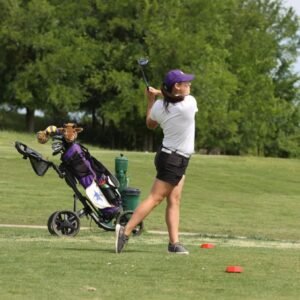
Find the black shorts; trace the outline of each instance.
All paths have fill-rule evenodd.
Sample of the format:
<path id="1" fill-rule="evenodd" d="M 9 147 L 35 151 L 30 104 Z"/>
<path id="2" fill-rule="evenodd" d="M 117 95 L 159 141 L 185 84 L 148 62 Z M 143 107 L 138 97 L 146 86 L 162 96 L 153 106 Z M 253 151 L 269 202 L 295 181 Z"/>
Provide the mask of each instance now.
<path id="1" fill-rule="evenodd" d="M 185 173 L 187 167 L 189 162 L 189 158 L 187 158 L 176 153 L 175 152 L 169 153 L 162 152 L 161 150 L 158 150 L 155 157 L 155 164 L 157 172 L 156 178 L 175 186 L 179 183 Z"/>

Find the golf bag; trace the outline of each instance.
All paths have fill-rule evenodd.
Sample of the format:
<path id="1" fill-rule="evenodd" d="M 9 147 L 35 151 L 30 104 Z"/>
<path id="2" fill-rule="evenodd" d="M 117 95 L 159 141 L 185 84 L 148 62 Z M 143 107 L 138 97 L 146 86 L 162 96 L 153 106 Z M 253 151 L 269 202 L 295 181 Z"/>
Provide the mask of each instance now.
<path id="1" fill-rule="evenodd" d="M 64 145 L 62 143 L 61 147 L 67 147 L 61 158 L 62 161 L 71 172 L 85 190 L 88 197 L 98 208 L 103 209 L 107 207 L 118 206 L 121 204 L 121 196 L 117 188 L 118 186 L 118 181 L 104 166 L 104 165 L 91 156 L 88 149 L 78 143 L 69 143 Z"/>
<path id="2" fill-rule="evenodd" d="M 44 176 L 48 169 L 52 167 L 60 177 L 64 179 L 69 187 L 71 187 L 74 193 L 73 198 L 73 211 L 68 210 L 56 211 L 51 214 L 48 220 L 48 230 L 51 234 L 61 236 L 74 236 L 79 232 L 80 226 L 80 219 L 84 216 L 89 217 L 100 227 L 108 231 L 114 231 L 117 224 L 125 226 L 133 214 L 132 210 L 124 211 L 122 205 L 122 198 L 118 189 L 119 183 L 116 177 L 99 161 L 90 154 L 87 148 L 80 144 L 74 141 L 70 143 L 65 140 L 64 136 L 60 135 L 54 135 L 52 145 L 53 155 L 61 154 L 60 158 L 61 162 L 58 166 L 54 163 L 48 160 L 44 159 L 40 153 L 20 142 L 16 141 L 15 146 L 17 150 L 25 159 L 29 158 L 32 167 L 35 173 L 39 176 Z M 142 231 L 144 222 L 140 222 L 133 231 L 133 235 L 139 235 Z M 79 190 L 79 185 L 85 189 L 86 196 Z M 77 209 L 78 201 L 82 204 L 83 208 Z"/>

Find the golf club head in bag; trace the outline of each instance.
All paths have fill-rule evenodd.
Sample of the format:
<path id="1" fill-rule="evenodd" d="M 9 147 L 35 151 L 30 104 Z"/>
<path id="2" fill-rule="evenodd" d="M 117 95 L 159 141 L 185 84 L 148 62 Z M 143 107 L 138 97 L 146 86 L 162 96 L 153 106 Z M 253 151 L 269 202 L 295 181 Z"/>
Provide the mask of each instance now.
<path id="1" fill-rule="evenodd" d="M 148 90 L 150 85 L 149 83 L 144 69 L 145 67 L 149 62 L 149 60 L 145 58 L 139 58 L 137 61 L 141 69 L 142 74 L 144 82 L 145 82 L 147 88 Z"/>

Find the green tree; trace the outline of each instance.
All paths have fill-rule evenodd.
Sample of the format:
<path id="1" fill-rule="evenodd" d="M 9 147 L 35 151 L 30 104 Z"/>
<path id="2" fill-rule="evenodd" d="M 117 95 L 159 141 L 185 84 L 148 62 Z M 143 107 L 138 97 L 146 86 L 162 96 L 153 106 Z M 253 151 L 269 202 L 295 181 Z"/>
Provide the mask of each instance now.
<path id="1" fill-rule="evenodd" d="M 296 111 L 297 107 L 290 99 L 296 99 L 298 89 L 293 85 L 299 78 L 291 72 L 292 63 L 295 61 L 299 38 L 297 34 L 299 23 L 295 14 L 292 10 L 285 10 L 282 5 L 282 1 L 264 1 L 245 0 L 237 2 L 233 19 L 232 15 L 228 21 L 231 27 L 230 33 L 232 37 L 227 44 L 230 55 L 228 59 L 229 70 L 238 79 L 237 92 L 231 102 L 231 110 L 240 114 L 237 123 L 238 130 L 236 140 L 240 142 L 236 145 L 239 153 L 249 153 L 261 155 L 278 153 L 278 149 L 271 149 L 275 144 L 276 132 L 285 131 L 277 122 L 279 112 L 283 115 L 289 115 L 284 111 Z M 295 122 L 292 126 L 296 128 L 298 126 Z"/>
<path id="2" fill-rule="evenodd" d="M 92 114 L 91 131 L 95 142 L 99 141 L 112 147 L 136 149 L 154 149 L 162 134 L 158 131 L 149 131 L 144 124 L 146 105 L 143 82 L 137 60 L 141 56 L 151 59 L 146 71 L 152 86 L 159 87 L 167 69 L 179 68 L 196 74 L 196 79 L 193 83 L 193 93 L 198 101 L 197 135 L 196 146 L 210 151 L 215 148 L 226 154 L 243 154 L 292 156 L 299 153 L 299 79 L 292 69 L 299 43 L 299 21 L 292 9 L 284 9 L 281 0 L 228 0 L 218 1 L 196 0 L 168 0 L 116 1 L 92 0 L 47 0 L 11 0 L 0 2 L 0 86 L 1 90 L 0 101 L 12 104 L 18 107 L 27 107 L 30 125 L 34 109 L 41 109 L 52 115 L 60 111 L 82 110 L 86 112 L 86 121 Z"/>
<path id="3" fill-rule="evenodd" d="M 3 84 L 3 91 L 1 95 L 1 101 L 16 105 L 18 107 L 25 107 L 27 111 L 27 130 L 34 131 L 34 113 L 35 109 L 50 110 L 61 110 L 66 111 L 77 108 L 84 97 L 85 91 L 81 84 L 80 78 L 91 63 L 91 58 L 87 49 L 88 42 L 83 35 L 71 26 L 64 24 L 58 16 L 56 7 L 46 0 L 34 0 L 30 1 L 12 0 L 2 4 L 5 8 L 5 14 L 1 21 L 0 37 L 2 57 L 1 62 L 0 77 Z"/>

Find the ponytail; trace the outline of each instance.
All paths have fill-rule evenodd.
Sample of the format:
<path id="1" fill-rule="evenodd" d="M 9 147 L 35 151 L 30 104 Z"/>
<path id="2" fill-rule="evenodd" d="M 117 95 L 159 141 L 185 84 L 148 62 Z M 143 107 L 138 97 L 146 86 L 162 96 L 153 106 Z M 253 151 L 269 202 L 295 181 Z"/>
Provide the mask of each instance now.
<path id="1" fill-rule="evenodd" d="M 161 87 L 161 91 L 163 95 L 164 99 L 164 106 L 166 110 L 167 111 L 168 111 L 168 107 L 170 103 L 175 103 L 183 101 L 185 97 L 181 95 L 173 95 L 172 92 L 172 87 L 174 86 L 169 87 L 165 84 L 163 83 Z"/>

